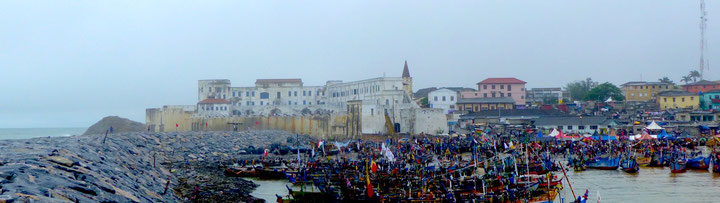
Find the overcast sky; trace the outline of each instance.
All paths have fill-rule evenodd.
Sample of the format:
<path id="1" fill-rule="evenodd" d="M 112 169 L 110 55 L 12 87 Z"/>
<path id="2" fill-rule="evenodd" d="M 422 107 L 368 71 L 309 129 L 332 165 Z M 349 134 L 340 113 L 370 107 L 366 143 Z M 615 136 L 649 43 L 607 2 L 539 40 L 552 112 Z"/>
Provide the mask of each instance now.
<path id="1" fill-rule="evenodd" d="M 117 115 L 144 122 L 145 109 L 170 104 L 193 104 L 197 102 L 197 79 L 231 79 L 233 86 L 252 86 L 257 78 L 302 78 L 306 85 L 322 85 L 328 80 L 352 81 L 382 76 L 400 76 L 404 59 L 408 61 L 415 89 L 436 86 L 454 86 L 475 87 L 475 83 L 487 77 L 516 77 L 528 82 L 527 87 L 559 87 L 571 81 L 591 77 L 597 81 L 619 84 L 639 79 L 654 81 L 665 75 L 678 82 L 682 76 L 699 65 L 699 1 L 616 0 L 594 1 L 565 0 L 521 1 L 399 1 L 217 1 L 11 1 L 0 1 L 0 127 L 87 127 L 106 115 Z M 710 0 L 707 4 L 709 57 L 712 65 L 720 62 L 720 4 Z M 720 80 L 719 65 L 706 74 L 708 79 Z"/>

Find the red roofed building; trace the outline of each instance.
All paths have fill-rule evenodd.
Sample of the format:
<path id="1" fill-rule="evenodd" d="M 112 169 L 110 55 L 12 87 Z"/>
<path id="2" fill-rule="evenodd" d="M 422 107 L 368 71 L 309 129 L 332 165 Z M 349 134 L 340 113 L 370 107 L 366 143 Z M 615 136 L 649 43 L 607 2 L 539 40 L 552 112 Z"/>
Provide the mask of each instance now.
<path id="1" fill-rule="evenodd" d="M 696 94 L 700 92 L 708 92 L 714 90 L 720 90 L 720 83 L 714 82 L 712 81 L 702 80 L 700 81 L 688 84 L 682 86 L 683 90 Z"/>
<path id="2" fill-rule="evenodd" d="M 526 105 L 526 97 L 525 99 L 526 91 L 525 86 L 526 82 L 515 78 L 488 78 L 478 83 L 478 92 L 463 92 L 461 96 L 464 98 L 494 98 L 511 97 L 515 101 L 515 105 Z"/>
<path id="3" fill-rule="evenodd" d="M 209 98 L 198 102 L 197 106 L 197 110 L 201 115 L 215 117 L 224 117 L 230 115 L 231 102 L 227 100 L 223 99 L 219 99 Z"/>

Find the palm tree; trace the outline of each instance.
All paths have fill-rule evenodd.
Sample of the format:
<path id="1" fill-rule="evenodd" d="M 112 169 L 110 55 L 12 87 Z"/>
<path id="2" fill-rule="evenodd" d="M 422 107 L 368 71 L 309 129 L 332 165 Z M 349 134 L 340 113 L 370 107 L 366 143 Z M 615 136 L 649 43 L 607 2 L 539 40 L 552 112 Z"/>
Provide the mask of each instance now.
<path id="1" fill-rule="evenodd" d="M 668 83 L 672 83 L 674 82 L 667 77 L 662 77 L 664 78 L 659 79 L 659 82 Z"/>
<path id="2" fill-rule="evenodd" d="M 701 74 L 696 70 L 692 70 L 694 71 L 690 71 L 689 76 L 693 78 L 693 82 L 696 82 L 697 80 L 697 78 L 701 78 Z"/>
<path id="3" fill-rule="evenodd" d="M 682 76 L 681 82 L 685 82 L 685 84 L 687 84 L 691 81 L 693 81 L 693 78 L 689 75 L 687 76 Z"/>

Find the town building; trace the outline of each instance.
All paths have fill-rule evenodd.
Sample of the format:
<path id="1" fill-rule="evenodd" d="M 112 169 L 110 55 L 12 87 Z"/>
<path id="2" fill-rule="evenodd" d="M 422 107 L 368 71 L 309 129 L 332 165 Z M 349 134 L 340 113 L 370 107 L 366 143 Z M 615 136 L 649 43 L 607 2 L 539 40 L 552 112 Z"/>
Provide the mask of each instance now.
<path id="1" fill-rule="evenodd" d="M 202 116 L 214 117 L 218 117 L 229 116 L 231 108 L 230 101 L 223 99 L 206 99 L 198 102 L 197 107 L 198 114 Z"/>
<path id="2" fill-rule="evenodd" d="M 534 120 L 534 124 L 537 128 L 546 129 L 544 130 L 555 129 L 568 133 L 592 134 L 596 131 L 602 134 L 607 134 L 608 130 L 613 128 L 619 124 L 615 120 L 600 116 L 551 116 L 549 117 L 541 117 Z"/>
<path id="3" fill-rule="evenodd" d="M 699 109 L 700 100 L 699 96 L 693 93 L 682 91 L 673 90 L 671 91 L 664 91 L 657 94 L 657 102 L 661 110 L 676 109 Z"/>
<path id="4" fill-rule="evenodd" d="M 657 95 L 659 92 L 674 89 L 674 85 L 672 83 L 656 82 L 651 82 L 638 81 L 634 82 L 629 82 L 621 85 L 622 90 L 626 101 L 646 101 L 655 100 Z"/>
<path id="5" fill-rule="evenodd" d="M 457 102 L 460 96 L 459 92 L 455 90 L 446 88 L 442 88 L 428 93 L 428 103 L 430 108 L 437 108 L 442 109 L 446 114 L 450 114 L 457 110 Z"/>
<path id="6" fill-rule="evenodd" d="M 675 121 L 697 122 L 712 122 L 718 119 L 718 112 L 714 111 L 680 111 L 675 114 Z"/>
<path id="7" fill-rule="evenodd" d="M 529 104 L 556 104 L 559 100 L 565 101 L 569 101 L 569 95 L 568 91 L 562 88 L 558 87 L 556 88 L 532 88 L 527 91 L 526 99 Z"/>
<path id="8" fill-rule="evenodd" d="M 526 103 L 526 93 L 525 86 L 526 82 L 515 78 L 488 78 L 478 83 L 478 92 L 462 92 L 461 94 L 462 98 L 489 98 L 508 97 L 514 100 L 515 105 L 520 105 L 524 106 Z"/>
<path id="9" fill-rule="evenodd" d="M 569 115 L 560 111 L 552 109 L 548 110 L 538 109 L 503 109 L 505 110 L 485 111 L 480 111 L 472 112 L 460 116 L 458 123 L 461 128 L 464 128 L 470 125 L 492 125 L 496 124 L 509 125 L 524 125 L 528 126 L 533 124 L 533 120 L 537 118 L 553 116 L 565 116 Z"/>
<path id="10" fill-rule="evenodd" d="M 210 130 L 227 129 L 226 125 L 230 124 L 259 129 L 280 129 L 303 133 L 316 133 L 323 136 L 330 135 L 384 134 L 396 129 L 398 133 L 427 133 L 448 132 L 447 118 L 442 109 L 422 109 L 412 98 L 412 80 L 406 61 L 403 68 L 402 77 L 381 77 L 357 81 L 345 82 L 338 80 L 331 80 L 322 85 L 306 86 L 301 79 L 294 78 L 284 79 L 257 79 L 253 86 L 234 87 L 228 79 L 198 80 L 198 102 L 193 111 L 171 107 L 146 109 L 146 122 L 153 131 L 171 130 L 164 126 L 173 125 L 176 130 Z M 168 123 L 174 121 L 178 123 Z"/>
<path id="11" fill-rule="evenodd" d="M 493 98 L 492 97 L 488 98 L 462 98 L 456 103 L 460 111 L 476 112 L 479 111 L 493 110 L 514 109 L 515 102 L 512 98 L 508 97 L 497 97 Z"/>
<path id="12" fill-rule="evenodd" d="M 707 92 L 703 92 L 702 96 L 700 94 L 701 102 L 700 100 L 701 108 L 704 110 L 720 110 L 720 90 L 711 90 Z"/>
<path id="13" fill-rule="evenodd" d="M 704 80 L 700 80 L 702 81 L 699 81 L 684 85 L 682 85 L 682 89 L 688 92 L 694 93 L 696 94 L 702 92 L 704 93 L 713 90 L 720 90 L 720 83 L 711 81 Z"/>

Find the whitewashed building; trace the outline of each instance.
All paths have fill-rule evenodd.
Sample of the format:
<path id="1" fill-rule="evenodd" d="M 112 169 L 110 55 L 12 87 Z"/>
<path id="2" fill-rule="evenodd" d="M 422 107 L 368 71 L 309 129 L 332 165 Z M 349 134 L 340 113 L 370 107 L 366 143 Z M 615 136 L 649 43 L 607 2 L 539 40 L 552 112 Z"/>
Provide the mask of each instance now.
<path id="1" fill-rule="evenodd" d="M 457 110 L 457 101 L 460 95 L 461 94 L 457 91 L 445 88 L 442 88 L 428 93 L 428 103 L 430 108 L 434 108 L 443 109 L 444 114 L 450 114 Z"/>
<path id="2" fill-rule="evenodd" d="M 224 99 L 207 99 L 200 101 L 197 105 L 197 110 L 199 115 L 209 117 L 226 117 L 230 115 L 231 106 L 229 101 Z"/>

